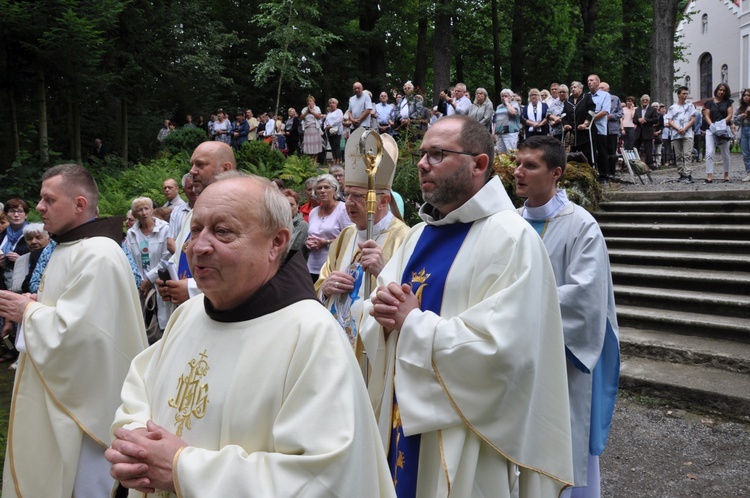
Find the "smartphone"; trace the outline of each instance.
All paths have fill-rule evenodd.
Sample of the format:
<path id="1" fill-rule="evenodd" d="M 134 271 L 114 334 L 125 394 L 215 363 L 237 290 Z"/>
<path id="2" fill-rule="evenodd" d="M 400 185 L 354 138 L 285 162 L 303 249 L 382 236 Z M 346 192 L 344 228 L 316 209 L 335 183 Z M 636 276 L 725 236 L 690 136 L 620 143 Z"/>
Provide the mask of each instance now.
<path id="1" fill-rule="evenodd" d="M 165 269 L 159 268 L 158 271 L 158 278 L 165 282 L 170 280 L 170 276 L 169 271 Z"/>

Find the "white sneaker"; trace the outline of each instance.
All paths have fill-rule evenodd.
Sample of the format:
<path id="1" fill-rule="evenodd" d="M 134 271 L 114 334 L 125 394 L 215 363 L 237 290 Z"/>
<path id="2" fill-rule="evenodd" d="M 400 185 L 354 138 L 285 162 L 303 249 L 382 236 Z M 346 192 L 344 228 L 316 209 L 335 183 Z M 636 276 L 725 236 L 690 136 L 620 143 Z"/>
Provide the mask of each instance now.
<path id="1" fill-rule="evenodd" d="M 748 173 L 742 180 L 742 182 L 750 182 L 750 173 Z"/>

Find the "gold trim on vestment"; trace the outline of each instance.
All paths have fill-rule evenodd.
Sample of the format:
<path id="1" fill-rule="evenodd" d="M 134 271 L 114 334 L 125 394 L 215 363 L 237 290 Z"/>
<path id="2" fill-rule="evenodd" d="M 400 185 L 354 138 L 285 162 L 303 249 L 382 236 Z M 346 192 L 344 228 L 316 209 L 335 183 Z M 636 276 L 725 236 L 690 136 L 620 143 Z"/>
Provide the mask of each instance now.
<path id="1" fill-rule="evenodd" d="M 14 416 L 18 391 L 20 387 L 20 380 L 23 374 L 24 366 L 25 368 L 26 357 L 25 353 L 21 353 L 16 374 L 16 380 L 13 391 L 11 409 L 9 419 L 7 443 L 7 450 L 14 487 L 19 498 L 23 496 L 20 490 L 14 462 L 13 441 L 13 434 Z"/>
<path id="2" fill-rule="evenodd" d="M 443 445 L 442 430 L 437 430 L 441 462 L 446 481 L 447 487 L 448 496 L 450 495 L 451 485 L 449 472 L 447 466 L 447 460 L 445 456 L 444 446 Z"/>
<path id="3" fill-rule="evenodd" d="M 566 481 L 547 472 L 518 462 L 510 457 L 496 446 L 472 426 L 460 409 L 458 405 L 452 397 L 439 372 L 435 363 L 434 359 L 432 359 L 432 367 L 438 379 L 451 404 L 459 415 L 466 426 L 479 437 L 483 441 L 500 454 L 507 460 L 516 465 L 530 470 L 540 474 L 546 476 L 567 486 L 573 486 L 573 483 Z"/>

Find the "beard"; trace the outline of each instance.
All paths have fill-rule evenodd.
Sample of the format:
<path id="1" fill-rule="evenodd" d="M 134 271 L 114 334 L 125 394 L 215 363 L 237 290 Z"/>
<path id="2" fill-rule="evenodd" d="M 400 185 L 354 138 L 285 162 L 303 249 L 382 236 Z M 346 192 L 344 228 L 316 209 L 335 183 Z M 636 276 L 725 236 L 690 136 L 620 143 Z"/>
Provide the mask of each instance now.
<path id="1" fill-rule="evenodd" d="M 428 192 L 422 191 L 424 201 L 439 209 L 444 206 L 453 204 L 459 201 L 464 201 L 471 197 L 473 192 L 473 186 L 470 168 L 463 162 L 450 176 L 439 178 L 428 178 L 433 182 L 434 186 L 432 190 Z"/>

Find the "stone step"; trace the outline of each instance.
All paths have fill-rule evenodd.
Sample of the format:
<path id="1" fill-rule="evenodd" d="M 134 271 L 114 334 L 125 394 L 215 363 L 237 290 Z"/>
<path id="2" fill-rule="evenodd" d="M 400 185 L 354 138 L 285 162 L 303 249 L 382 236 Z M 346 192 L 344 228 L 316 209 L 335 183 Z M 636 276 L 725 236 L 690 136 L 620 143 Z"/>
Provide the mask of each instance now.
<path id="1" fill-rule="evenodd" d="M 696 200 L 689 202 L 682 200 L 678 201 L 674 200 L 655 200 L 651 201 L 614 201 L 604 202 L 600 204 L 602 211 L 607 212 L 656 212 L 660 213 L 665 212 L 689 212 L 732 213 L 744 213 L 750 216 L 750 200 L 738 200 L 731 201 L 723 200 Z M 750 196 L 746 191 L 745 193 L 745 199 Z"/>
<path id="2" fill-rule="evenodd" d="M 669 399 L 685 406 L 698 406 L 742 417 L 750 416 L 750 377 L 746 374 L 717 369 L 708 366 L 674 363 L 646 358 L 623 355 L 620 374 L 620 388 L 651 396 Z"/>
<path id="3" fill-rule="evenodd" d="M 661 330 L 716 339 L 750 343 L 750 319 L 738 317 L 728 317 L 717 315 L 635 306 L 617 303 L 617 310 L 618 324 L 623 327 L 629 327 L 653 330 Z"/>
<path id="4" fill-rule="evenodd" d="M 750 271 L 750 254 L 717 254 L 709 252 L 687 251 L 672 251 L 624 249 L 611 249 L 609 252 L 610 262 L 615 263 L 650 266 L 660 266 L 683 267 L 698 269 L 714 269 L 722 271 L 740 271 L 745 272 Z"/>
<path id="5" fill-rule="evenodd" d="M 641 236 L 651 238 L 709 239 L 737 240 L 750 241 L 750 224 L 743 225 L 721 224 L 717 217 L 717 223 L 690 225 L 670 223 L 600 222 L 600 228 L 606 237 L 637 237 Z"/>
<path id="6" fill-rule="evenodd" d="M 712 190 L 706 189 L 664 192 L 660 191 L 629 190 L 625 191 L 610 191 L 606 192 L 605 203 L 610 202 L 661 202 L 666 200 L 678 202 L 719 201 L 723 202 L 748 201 L 749 193 L 747 188 L 739 188 L 741 189 L 723 190 Z"/>
<path id="7" fill-rule="evenodd" d="M 640 306 L 662 310 L 687 311 L 691 313 L 701 313 L 711 315 L 719 315 L 725 317 L 734 317 L 747 319 L 750 324 L 750 295 L 737 295 L 675 289 L 668 289 L 621 285 L 614 285 L 616 301 L 618 305 Z M 750 333 L 750 326 L 749 324 L 748 333 Z"/>
<path id="8" fill-rule="evenodd" d="M 608 248 L 613 249 L 636 249 L 659 250 L 698 251 L 720 253 L 724 252 L 736 254 L 750 254 L 750 240 L 694 239 L 647 238 L 643 237 L 605 237 Z"/>
<path id="9" fill-rule="evenodd" d="M 727 213 L 705 212 L 680 212 L 670 211 L 666 212 L 658 211 L 654 212 L 636 211 L 631 212 L 599 212 L 594 217 L 601 223 L 619 223 L 623 222 L 661 224 L 706 225 L 716 223 L 727 225 L 746 224 L 750 223 L 750 213 L 744 213 L 735 212 Z"/>
<path id="10" fill-rule="evenodd" d="M 689 268 L 679 268 L 660 266 L 639 266 L 614 263 L 611 267 L 613 279 L 616 285 L 635 285 L 662 288 L 669 288 L 707 292 L 719 292 L 745 296 L 750 295 L 750 272 L 706 270 Z"/>
<path id="11" fill-rule="evenodd" d="M 701 365 L 734 372 L 750 375 L 750 344 L 719 340 L 664 331 L 648 330 L 629 327 L 620 327 L 619 334 L 622 355 L 642 357 L 676 363 Z"/>

